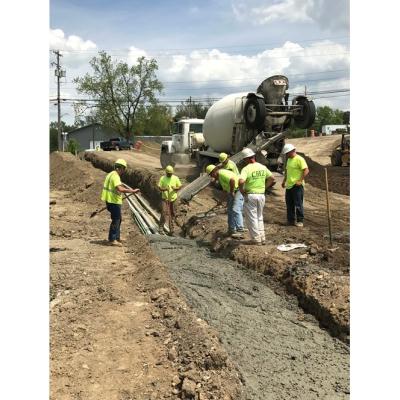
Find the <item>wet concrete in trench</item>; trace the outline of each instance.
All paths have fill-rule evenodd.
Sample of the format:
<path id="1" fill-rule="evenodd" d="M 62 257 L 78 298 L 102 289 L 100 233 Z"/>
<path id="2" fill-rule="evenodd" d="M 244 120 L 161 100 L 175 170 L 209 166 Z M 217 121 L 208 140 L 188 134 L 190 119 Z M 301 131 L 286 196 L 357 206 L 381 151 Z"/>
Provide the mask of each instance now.
<path id="1" fill-rule="evenodd" d="M 304 316 L 294 299 L 287 299 L 276 294 L 266 284 L 263 276 L 247 269 L 232 261 L 217 257 L 206 248 L 198 246 L 195 241 L 181 238 L 153 235 L 149 240 L 157 254 L 169 268 L 170 275 L 189 303 L 200 317 L 205 320 L 219 332 L 223 344 L 233 361 L 237 363 L 245 385 L 245 396 L 246 400 L 321 399 L 349 399 L 349 348 L 320 328 L 312 316 Z"/>

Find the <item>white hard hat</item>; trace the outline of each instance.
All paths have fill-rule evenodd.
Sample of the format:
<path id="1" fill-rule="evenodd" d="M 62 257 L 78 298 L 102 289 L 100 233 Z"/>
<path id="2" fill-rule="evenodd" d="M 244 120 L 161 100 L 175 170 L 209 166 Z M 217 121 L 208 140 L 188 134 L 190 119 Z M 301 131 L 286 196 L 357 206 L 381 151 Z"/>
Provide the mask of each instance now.
<path id="1" fill-rule="evenodd" d="M 255 156 L 255 154 L 253 150 L 249 148 L 244 148 L 242 151 L 243 158 L 248 158 L 254 156 Z"/>
<path id="2" fill-rule="evenodd" d="M 285 144 L 283 148 L 281 153 L 284 154 L 286 154 L 296 149 L 295 148 L 292 144 Z"/>

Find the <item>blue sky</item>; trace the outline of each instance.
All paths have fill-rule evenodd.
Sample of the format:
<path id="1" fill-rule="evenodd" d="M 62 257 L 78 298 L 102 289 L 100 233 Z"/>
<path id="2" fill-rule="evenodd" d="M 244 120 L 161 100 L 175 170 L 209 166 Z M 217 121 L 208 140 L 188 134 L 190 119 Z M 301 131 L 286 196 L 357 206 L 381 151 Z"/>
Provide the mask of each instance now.
<path id="1" fill-rule="evenodd" d="M 50 49 L 58 49 L 63 51 L 62 63 L 67 72 L 61 91 L 64 98 L 77 98 L 72 79 L 90 71 L 88 61 L 100 50 L 105 50 L 116 60 L 122 60 L 132 64 L 140 54 L 155 58 L 159 65 L 158 77 L 166 85 L 160 100 L 164 101 L 188 98 L 219 98 L 226 94 L 241 91 L 255 90 L 261 81 L 272 74 L 281 73 L 289 76 L 290 90 L 294 93 L 303 92 L 306 85 L 309 93 L 317 92 L 314 96 L 316 105 L 328 105 L 335 108 L 349 109 L 350 93 L 334 91 L 349 88 L 349 0 L 283 0 L 263 1 L 257 0 L 151 1 L 50 0 Z M 56 87 L 53 70 L 50 70 L 50 95 L 53 99 Z M 73 120 L 73 110 L 67 110 L 66 120 Z M 50 108 L 50 119 L 55 118 L 55 106 Z"/>

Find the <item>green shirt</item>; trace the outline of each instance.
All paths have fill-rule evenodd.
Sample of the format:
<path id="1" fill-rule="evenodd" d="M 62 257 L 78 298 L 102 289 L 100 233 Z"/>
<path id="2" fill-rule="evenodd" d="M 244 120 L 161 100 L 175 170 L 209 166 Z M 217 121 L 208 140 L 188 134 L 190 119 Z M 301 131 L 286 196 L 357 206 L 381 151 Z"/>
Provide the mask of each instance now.
<path id="1" fill-rule="evenodd" d="M 300 180 L 304 169 L 308 167 L 306 161 L 300 155 L 296 154 L 295 157 L 287 159 L 286 168 L 286 189 L 292 188 L 296 183 L 296 182 Z M 304 179 L 303 181 L 303 187 L 304 185 Z"/>
<path id="2" fill-rule="evenodd" d="M 265 166 L 257 162 L 254 163 L 251 163 L 242 169 L 240 176 L 240 179 L 244 179 L 245 183 L 244 189 L 246 193 L 265 194 L 265 187 L 266 179 L 272 176 L 271 171 Z"/>
<path id="3" fill-rule="evenodd" d="M 222 169 L 228 170 L 233 172 L 237 175 L 239 175 L 239 173 L 238 169 L 236 165 L 232 160 L 228 160 L 227 164 L 222 166 Z"/>
<path id="4" fill-rule="evenodd" d="M 168 188 L 168 190 L 166 191 L 162 191 L 162 198 L 163 200 L 167 200 L 173 202 L 177 199 L 177 192 L 173 189 L 181 187 L 181 183 L 178 177 L 174 175 L 173 174 L 170 178 L 166 175 L 165 175 L 160 178 L 160 179 L 158 184 L 159 188 L 164 189 Z"/>
<path id="5" fill-rule="evenodd" d="M 101 196 L 101 200 L 109 203 L 118 204 L 122 204 L 122 194 L 117 191 L 116 187 L 121 185 L 121 180 L 118 172 L 114 170 L 107 175 L 104 182 Z"/>
<path id="6" fill-rule="evenodd" d="M 220 169 L 218 175 L 218 180 L 221 185 L 223 190 L 229 193 L 231 191 L 230 186 L 230 181 L 233 177 L 235 181 L 235 185 L 234 188 L 237 189 L 238 187 L 238 175 L 237 175 L 233 172 L 229 170 L 224 169 Z"/>

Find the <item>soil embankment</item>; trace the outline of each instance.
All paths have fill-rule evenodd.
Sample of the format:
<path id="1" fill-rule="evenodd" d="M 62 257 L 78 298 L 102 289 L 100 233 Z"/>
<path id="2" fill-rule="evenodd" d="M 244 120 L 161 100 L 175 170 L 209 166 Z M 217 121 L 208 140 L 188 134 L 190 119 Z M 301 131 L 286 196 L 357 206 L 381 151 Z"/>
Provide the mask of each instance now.
<path id="1" fill-rule="evenodd" d="M 51 156 L 50 230 L 50 339 L 51 399 L 136 400 L 163 399 L 241 399 L 241 383 L 236 368 L 219 342 L 217 333 L 188 307 L 168 275 L 166 269 L 130 221 L 129 213 L 124 209 L 123 236 L 125 243 L 123 248 L 109 247 L 105 242 L 109 224 L 108 213 L 101 213 L 93 219 L 88 218 L 92 211 L 102 206 L 99 197 L 105 174 L 88 163 L 76 159 L 69 154 L 55 154 Z"/>

